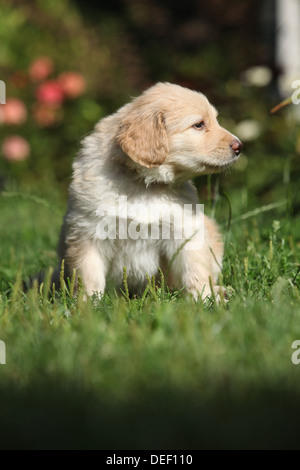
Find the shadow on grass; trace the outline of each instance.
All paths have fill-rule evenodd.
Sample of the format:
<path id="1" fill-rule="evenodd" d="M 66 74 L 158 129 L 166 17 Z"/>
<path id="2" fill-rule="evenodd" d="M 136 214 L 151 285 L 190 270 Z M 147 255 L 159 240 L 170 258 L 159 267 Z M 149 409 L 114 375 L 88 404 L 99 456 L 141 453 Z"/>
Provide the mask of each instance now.
<path id="1" fill-rule="evenodd" d="M 114 404 L 110 403 L 72 383 L 62 385 L 59 380 L 32 387 L 22 390 L 9 387 L 0 389 L 1 410 L 0 415 L 0 449 L 90 449 L 119 450 L 155 450 L 237 449 L 300 449 L 298 433 L 300 412 L 300 397 L 290 391 L 266 390 L 252 390 L 251 395 L 237 401 L 221 390 L 213 398 L 201 400 L 201 394 L 179 392 L 167 390 L 153 390 Z"/>

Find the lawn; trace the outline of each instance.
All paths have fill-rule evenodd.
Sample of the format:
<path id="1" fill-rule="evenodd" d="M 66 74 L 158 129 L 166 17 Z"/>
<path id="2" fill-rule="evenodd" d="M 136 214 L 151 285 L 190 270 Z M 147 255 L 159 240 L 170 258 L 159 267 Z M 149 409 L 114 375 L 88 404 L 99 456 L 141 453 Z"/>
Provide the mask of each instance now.
<path id="1" fill-rule="evenodd" d="M 43 193 L 5 189 L 0 199 L 0 339 L 6 343 L 6 365 L 0 365 L 0 448 L 7 449 L 197 449 L 299 448 L 298 423 L 300 408 L 300 367 L 292 363 L 292 342 L 300 338 L 299 217 L 292 212 L 291 201 L 284 202 L 285 189 L 280 188 L 275 207 L 260 204 L 254 199 L 247 203 L 248 210 L 243 210 L 239 188 L 230 188 L 230 174 L 226 183 L 227 198 L 222 196 L 215 207 L 207 197 L 206 213 L 213 212 L 221 226 L 226 243 L 223 276 L 223 284 L 229 287 L 231 298 L 226 305 L 196 302 L 180 293 L 166 291 L 162 282 L 140 298 L 129 299 L 112 291 L 101 300 L 84 301 L 82 291 L 75 299 L 65 291 L 53 294 L 49 285 L 23 293 L 21 280 L 42 269 L 48 269 L 56 263 L 55 251 L 66 201 L 55 187 Z M 231 223 L 229 227 L 229 210 L 228 199 L 231 205 Z"/>

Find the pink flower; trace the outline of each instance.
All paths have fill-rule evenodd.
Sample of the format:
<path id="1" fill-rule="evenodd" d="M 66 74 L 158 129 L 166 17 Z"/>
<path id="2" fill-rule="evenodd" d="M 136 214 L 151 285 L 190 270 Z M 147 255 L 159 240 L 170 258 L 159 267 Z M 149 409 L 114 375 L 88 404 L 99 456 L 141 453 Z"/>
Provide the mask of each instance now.
<path id="1" fill-rule="evenodd" d="M 27 110 L 23 102 L 16 98 L 8 98 L 6 104 L 1 105 L 1 121 L 6 124 L 11 125 L 17 125 L 21 124 L 25 122 L 27 118 Z"/>
<path id="2" fill-rule="evenodd" d="M 60 120 L 62 116 L 62 110 L 60 106 L 55 104 L 51 105 L 41 103 L 37 103 L 33 108 L 33 114 L 34 118 L 38 124 L 42 127 L 45 127 L 50 126 L 54 124 Z"/>
<path id="3" fill-rule="evenodd" d="M 47 104 L 60 104 L 63 102 L 64 98 L 64 91 L 61 85 L 58 81 L 52 80 L 46 82 L 41 84 L 37 89 L 36 95 L 39 102 Z"/>
<path id="4" fill-rule="evenodd" d="M 85 91 L 86 87 L 86 82 L 84 78 L 80 73 L 70 71 L 72 72 L 65 72 L 59 75 L 58 80 L 62 87 L 64 91 L 66 97 L 71 98 L 75 98 L 79 96 Z"/>
<path id="5" fill-rule="evenodd" d="M 3 144 L 2 142 L 1 150 L 3 157 L 9 161 L 20 161 L 24 160 L 29 156 L 30 152 L 30 146 L 28 142 L 23 138 L 17 135 L 13 135 L 4 139 Z"/>
<path id="6" fill-rule="evenodd" d="M 32 80 L 36 81 L 40 81 L 45 79 L 52 73 L 53 69 L 53 62 L 51 58 L 47 57 L 39 57 L 32 62 L 29 68 L 29 74 Z"/>

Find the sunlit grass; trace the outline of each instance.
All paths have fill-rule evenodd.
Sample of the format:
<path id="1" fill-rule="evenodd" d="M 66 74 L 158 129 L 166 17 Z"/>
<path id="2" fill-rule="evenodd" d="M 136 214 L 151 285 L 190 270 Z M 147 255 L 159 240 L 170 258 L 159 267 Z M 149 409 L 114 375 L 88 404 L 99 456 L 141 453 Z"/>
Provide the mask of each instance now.
<path id="1" fill-rule="evenodd" d="M 172 293 L 165 289 L 163 276 L 157 286 L 151 282 L 143 296 L 131 299 L 124 283 L 123 293 L 110 292 L 101 299 L 84 300 L 82 291 L 77 297 L 68 294 L 69 285 L 64 292 L 54 292 L 48 281 L 39 289 L 36 285 L 27 293 L 22 292 L 22 279 L 40 270 L 55 266 L 57 261 L 55 253 L 63 205 L 54 210 L 37 200 L 11 197 L 1 199 L 0 338 L 6 345 L 6 365 L 0 365 L 1 423 L 1 446 L 14 448 L 190 448 L 296 447 L 296 423 L 292 410 L 299 407 L 296 396 L 300 391 L 299 370 L 291 361 L 291 342 L 300 338 L 299 253 L 298 233 L 300 223 L 281 207 L 266 212 L 257 208 L 255 213 L 223 230 L 226 247 L 222 280 L 232 294 L 227 305 L 197 302 L 181 293 Z M 17 434 L 14 425 L 22 416 Z M 288 425 L 289 432 L 282 432 Z"/>

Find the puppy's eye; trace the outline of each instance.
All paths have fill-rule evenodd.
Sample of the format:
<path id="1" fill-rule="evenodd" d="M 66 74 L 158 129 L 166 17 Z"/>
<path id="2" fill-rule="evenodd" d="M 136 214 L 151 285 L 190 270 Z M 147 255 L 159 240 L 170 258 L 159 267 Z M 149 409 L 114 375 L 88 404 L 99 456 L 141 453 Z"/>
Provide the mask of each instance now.
<path id="1" fill-rule="evenodd" d="M 205 128 L 205 124 L 204 121 L 200 121 L 202 122 L 199 122 L 193 125 L 192 127 L 197 130 L 201 130 Z"/>

